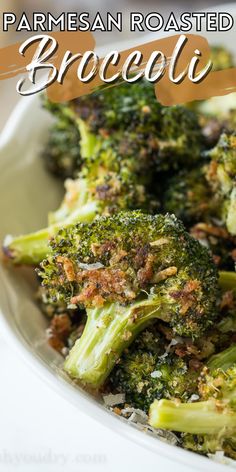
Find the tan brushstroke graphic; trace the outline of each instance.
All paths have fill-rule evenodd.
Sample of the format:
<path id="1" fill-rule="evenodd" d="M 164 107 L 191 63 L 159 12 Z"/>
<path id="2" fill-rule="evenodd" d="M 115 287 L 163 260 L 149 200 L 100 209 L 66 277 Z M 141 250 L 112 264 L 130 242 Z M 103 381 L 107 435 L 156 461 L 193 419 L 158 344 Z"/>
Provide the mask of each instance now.
<path id="1" fill-rule="evenodd" d="M 109 59 L 97 57 L 94 53 L 95 41 L 91 32 L 58 32 L 47 35 L 41 34 L 29 39 L 23 44 L 19 43 L 0 49 L 0 81 L 19 75 L 22 76 L 18 83 L 18 91 L 23 95 L 32 86 L 32 93 L 36 93 L 39 68 L 46 73 L 45 85 L 41 88 L 47 89 L 47 94 L 50 100 L 56 102 L 67 101 L 92 92 L 99 86 L 115 86 L 118 79 L 125 80 L 140 74 L 159 75 L 154 85 L 157 98 L 164 105 L 171 105 L 228 94 L 236 90 L 236 68 L 221 71 L 211 72 L 209 66 L 210 48 L 206 39 L 199 35 L 175 35 L 157 40 L 129 49 L 111 54 Z M 90 75 L 92 79 L 84 82 L 79 78 L 81 74 L 85 76 Z M 102 79 L 102 75 L 107 79 L 106 83 Z M 134 67 L 136 57 L 138 65 Z M 109 81 L 114 75 L 115 81 Z M 88 61 L 84 61 L 86 54 Z"/>

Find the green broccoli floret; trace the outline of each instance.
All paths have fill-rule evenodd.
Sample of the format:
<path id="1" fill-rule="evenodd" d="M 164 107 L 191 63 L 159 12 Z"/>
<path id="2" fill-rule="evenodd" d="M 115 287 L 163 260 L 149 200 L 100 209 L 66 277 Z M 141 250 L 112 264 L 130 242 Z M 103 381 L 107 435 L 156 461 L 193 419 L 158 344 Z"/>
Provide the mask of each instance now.
<path id="1" fill-rule="evenodd" d="M 201 152 L 204 147 L 204 140 L 198 117 L 195 113 L 182 106 L 175 106 L 171 107 L 164 107 L 161 112 L 162 119 L 161 121 L 162 127 L 159 139 L 159 150 L 157 156 L 157 170 L 165 170 L 181 168 L 180 166 L 191 167 L 199 161 L 201 156 Z"/>
<path id="2" fill-rule="evenodd" d="M 137 159 L 137 153 L 134 152 L 135 147 L 128 136 L 124 133 L 120 140 L 115 137 L 106 139 L 103 143 L 98 153 L 94 157 L 86 159 L 86 164 L 80 173 L 78 179 L 66 181 L 67 192 L 60 208 L 55 212 L 50 214 L 49 223 L 52 224 L 59 221 L 62 221 L 72 213 L 84 208 L 86 213 L 87 205 L 94 205 L 97 214 L 102 215 L 109 215 L 122 210 L 137 209 L 145 209 L 150 211 L 155 208 L 157 204 L 148 192 L 147 187 L 150 183 L 152 178 L 152 164 L 146 160 L 145 148 L 141 159 L 141 151 L 139 148 L 140 155 L 140 159 Z M 95 214 L 88 218 L 88 222 L 94 218 Z"/>
<path id="3" fill-rule="evenodd" d="M 113 135 L 118 132 L 127 134 L 131 143 L 135 146 L 137 155 L 144 152 L 150 160 L 156 162 L 157 171 L 167 170 L 183 164 L 192 166 L 199 158 L 203 145 L 204 140 L 197 116 L 186 108 L 181 106 L 169 107 L 163 107 L 156 101 L 153 85 L 143 80 L 135 84 L 123 83 L 111 88 L 100 90 L 89 96 L 82 97 L 71 102 L 69 106 L 79 127 L 82 138 L 86 141 L 87 134 L 97 137 L 97 141 Z M 82 155 L 87 158 L 92 156 L 91 152 L 82 151 Z"/>
<path id="4" fill-rule="evenodd" d="M 201 430 L 191 435 L 189 432 L 182 435 L 183 444 L 185 448 L 204 454 L 211 454 L 217 451 L 223 451 L 225 455 L 235 459 L 236 457 L 236 405 L 235 401 L 236 383 L 235 347 L 233 356 L 231 347 L 231 355 L 228 349 L 228 360 L 232 359 L 231 367 L 225 367 L 230 364 L 226 362 L 224 367 L 224 354 L 222 360 L 222 366 L 209 373 L 207 369 L 200 384 L 200 390 L 202 401 L 198 404 L 202 406 L 202 413 L 198 412 L 202 420 L 202 426 Z M 192 422 L 195 423 L 195 418 L 192 417 Z M 205 410 L 203 415 L 203 408 Z"/>
<path id="5" fill-rule="evenodd" d="M 68 112 L 68 108 L 63 104 L 54 104 L 48 101 L 44 100 L 43 105 L 56 119 L 55 123 L 52 126 L 49 131 L 49 136 L 45 146 L 42 152 L 42 156 L 48 170 L 59 177 L 65 178 L 77 176 L 82 164 L 82 159 L 80 149 L 80 139 L 81 139 L 78 127 L 73 118 Z"/>
<path id="6" fill-rule="evenodd" d="M 49 139 L 42 153 L 42 155 L 48 168 L 61 177 L 76 177 L 81 168 L 84 163 L 84 158 L 93 155 L 99 147 L 100 143 L 100 137 L 90 132 L 86 125 L 74 112 L 69 103 L 55 104 L 44 98 L 43 103 L 44 108 L 49 111 L 55 120 L 54 126 L 49 130 Z"/>
<path id="7" fill-rule="evenodd" d="M 204 221 L 210 217 L 213 213 L 217 214 L 217 203 L 213 197 L 211 189 L 206 179 L 206 173 L 205 166 L 200 166 L 190 170 L 183 170 L 169 179 L 166 184 L 166 190 L 163 197 L 163 205 L 164 211 L 174 213 L 179 218 L 183 220 L 188 225 L 198 221 Z"/>
<path id="8" fill-rule="evenodd" d="M 221 213 L 222 219 L 225 223 L 230 234 L 236 235 L 236 188 L 235 184 L 236 168 L 236 134 L 224 133 L 221 137 L 216 147 L 212 150 L 208 154 L 211 159 L 211 163 L 209 167 L 208 176 L 208 181 L 211 186 L 214 193 L 216 193 L 221 201 Z"/>
<path id="9" fill-rule="evenodd" d="M 99 89 L 91 95 L 81 97 L 70 102 L 70 106 L 76 116 L 79 116 L 82 121 L 88 126 L 89 131 L 97 135 L 105 132 L 109 135 L 118 130 L 124 131 L 128 129 L 136 132 L 142 134 L 153 132 L 155 135 L 160 125 L 160 112 L 163 108 L 156 99 L 153 85 L 144 79 L 137 83 L 129 84 L 124 82 L 110 88 Z"/>
<path id="10" fill-rule="evenodd" d="M 153 86 L 144 79 L 137 84 L 132 84 L 122 83 L 114 87 L 106 89 L 98 88 L 94 93 L 69 102 L 59 106 L 48 103 L 46 106 L 57 119 L 70 120 L 80 136 L 80 141 L 79 146 L 82 159 L 92 158 L 98 150 L 105 139 L 114 137 L 114 133 L 121 136 L 125 133 L 129 140 L 129 146 L 133 156 L 136 151 L 136 158 L 140 154 L 141 158 L 146 154 L 151 161 L 153 160 L 158 148 L 157 132 L 160 125 L 161 117 L 160 112 L 162 107 L 157 101 L 155 95 Z"/>
<path id="11" fill-rule="evenodd" d="M 168 348 L 163 337 L 155 330 L 147 329 L 139 335 L 137 339 L 132 344 L 128 350 L 124 352 L 120 360 L 111 373 L 109 378 L 109 382 L 113 391 L 117 391 L 125 394 L 125 400 L 133 407 L 148 411 L 151 403 L 156 399 L 177 397 L 186 402 L 197 390 L 197 380 L 200 373 L 200 362 L 198 370 L 192 368 L 188 361 L 178 356 Z"/>
<path id="12" fill-rule="evenodd" d="M 203 369 L 199 382 L 199 401 L 192 403 L 183 403 L 170 400 L 155 400 L 150 408 L 149 415 L 149 422 L 154 427 L 168 429 L 184 433 L 182 437 L 184 447 L 205 454 L 213 453 L 219 450 L 224 451 L 227 456 L 236 457 L 236 350 L 236 346 L 232 347 L 213 357 L 209 361 L 208 366 Z"/>
<path id="13" fill-rule="evenodd" d="M 52 303 L 61 300 L 71 307 L 83 306 L 87 309 L 88 320 L 83 334 L 79 342 L 75 344 L 65 364 L 65 368 L 71 375 L 95 387 L 102 385 L 125 348 L 129 346 L 138 333 L 157 318 L 161 319 L 170 325 L 176 334 L 194 337 L 200 336 L 212 322 L 217 313 L 216 304 L 218 289 L 216 270 L 207 250 L 189 236 L 182 224 L 174 216 L 166 215 L 151 216 L 136 212 L 127 212 L 111 217 L 102 217 L 87 225 L 80 224 L 60 231 L 51 242 L 52 253 L 42 264 L 39 273 L 43 280 L 43 285 L 48 291 Z"/>
<path id="14" fill-rule="evenodd" d="M 49 142 L 46 146 L 45 151 L 42 153 L 49 167 L 53 168 L 53 160 L 55 170 L 57 170 L 57 175 L 61 174 L 62 177 L 67 177 L 68 175 L 67 169 L 73 169 L 73 174 L 68 176 L 75 177 L 80 170 L 86 159 L 93 156 L 100 147 L 100 143 L 102 142 L 102 137 L 91 132 L 90 128 L 86 122 L 76 115 L 71 105 L 72 102 L 59 104 L 52 103 L 48 100 L 44 100 L 44 106 L 56 119 L 55 128 L 52 128 L 52 138 L 49 133 Z M 54 129 L 58 130 L 58 135 L 54 138 Z M 75 160 L 75 153 L 77 153 L 77 156 Z M 63 133 L 59 131 L 62 128 Z M 76 141 L 77 143 L 77 151 L 76 150 Z M 66 149 L 67 144 L 68 148 Z"/>
<path id="15" fill-rule="evenodd" d="M 89 223 L 98 215 L 109 215 L 124 210 L 140 209 L 151 212 L 157 208 L 158 204 L 155 198 L 147 191 L 151 182 L 153 165 L 148 159 L 144 150 L 139 149 L 140 156 L 137 160 L 136 148 L 129 136 L 124 133 L 118 140 L 116 137 L 108 138 L 104 141 L 96 155 L 92 158 L 87 158 L 86 164 L 81 171 L 78 178 L 74 180 L 68 179 L 65 183 L 66 191 L 65 196 L 58 210 L 49 214 L 49 227 L 34 233 L 6 240 L 3 248 L 6 255 L 14 264 L 38 264 L 46 257 L 49 251 L 48 242 L 61 227 L 67 227 L 75 223 L 80 222 Z"/>
<path id="16" fill-rule="evenodd" d="M 236 255 L 236 238 L 230 234 L 220 220 L 221 216 L 221 197 L 218 192 L 213 191 L 212 184 L 208 183 L 213 165 L 212 163 L 200 166 L 190 170 L 183 170 L 167 180 L 166 189 L 163 193 L 163 203 L 162 207 L 164 212 L 168 211 L 175 214 L 179 218 L 187 225 L 191 235 L 197 239 L 210 250 L 219 269 L 224 270 L 234 270 Z"/>

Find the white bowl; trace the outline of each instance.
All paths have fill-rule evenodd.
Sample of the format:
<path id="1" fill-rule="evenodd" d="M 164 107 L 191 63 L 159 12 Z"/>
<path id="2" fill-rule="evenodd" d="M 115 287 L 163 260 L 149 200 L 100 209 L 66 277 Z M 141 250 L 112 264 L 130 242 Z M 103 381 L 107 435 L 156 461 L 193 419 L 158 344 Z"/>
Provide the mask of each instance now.
<path id="1" fill-rule="evenodd" d="M 0 318 L 1 332 L 4 332 L 6 339 L 43 380 L 50 384 L 54 389 L 89 415 L 106 425 L 115 431 L 157 454 L 185 464 L 191 469 L 206 471 L 223 471 L 226 467 L 210 460 L 179 448 L 165 443 L 142 432 L 122 419 L 107 410 L 96 400 L 86 392 L 74 384 L 62 371 L 62 357 L 48 346 L 45 336 L 46 321 L 36 304 L 34 299 L 35 287 L 34 275 L 32 270 L 12 269 L 0 264 L 0 306 L 1 314 Z M 30 98 L 23 98 L 15 109 L 0 137 L 0 187 L 1 191 L 0 206 L 0 237 L 2 241 L 6 234 L 20 234 L 43 227 L 46 223 L 47 212 L 57 207 L 63 191 L 58 182 L 45 171 L 38 155 L 43 142 L 46 137 L 50 121 L 49 115 L 41 109 L 39 96 L 34 96 Z M 222 43 L 232 48 L 233 42 L 233 33 L 219 35 L 214 34 L 209 35 L 213 42 Z M 223 10 L 231 12 L 236 16 L 236 8 L 224 5 Z M 148 42 L 151 36 L 145 38 Z"/>

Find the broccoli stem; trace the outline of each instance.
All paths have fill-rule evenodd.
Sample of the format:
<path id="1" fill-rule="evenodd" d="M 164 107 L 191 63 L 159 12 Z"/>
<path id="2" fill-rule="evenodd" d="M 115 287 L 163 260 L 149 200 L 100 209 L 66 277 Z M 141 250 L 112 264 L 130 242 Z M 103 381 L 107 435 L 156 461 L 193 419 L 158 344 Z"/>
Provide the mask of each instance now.
<path id="1" fill-rule="evenodd" d="M 224 428 L 231 431 L 236 429 L 236 413 L 223 411 L 217 408 L 214 400 L 210 400 L 193 403 L 178 403 L 174 401 L 162 399 L 161 401 L 155 400 L 152 404 L 149 411 L 149 423 L 152 427 L 187 433 L 194 434 L 215 434 L 220 433 Z"/>
<path id="2" fill-rule="evenodd" d="M 235 363 L 236 363 L 236 346 L 234 345 L 217 354 L 212 356 L 209 360 L 207 364 L 210 370 L 214 370 L 219 368 L 225 371 L 229 368 Z"/>
<path id="3" fill-rule="evenodd" d="M 7 257 L 13 260 L 15 264 L 22 264 L 33 265 L 38 263 L 44 259 L 45 255 L 49 252 L 48 245 L 48 240 L 50 236 L 48 228 L 33 233 L 21 236 L 11 239 L 11 241 L 3 244 L 3 250 Z"/>
<path id="4" fill-rule="evenodd" d="M 94 388 L 99 388 L 104 382 L 122 353 L 133 341 L 140 331 L 146 327 L 151 319 L 158 317 L 160 319 L 167 320 L 164 309 L 162 309 L 161 302 L 158 304 L 155 298 L 155 303 L 151 300 L 146 300 L 135 303 L 129 306 L 122 306 L 117 303 L 108 304 L 101 308 L 87 309 L 88 317 L 84 331 L 80 339 L 78 339 L 69 354 L 65 362 L 64 368 L 71 376 L 78 379 Z"/>
<path id="5" fill-rule="evenodd" d="M 66 193 L 61 205 L 56 211 L 49 213 L 48 218 L 48 224 L 49 226 L 65 221 L 66 218 L 75 211 L 79 210 L 81 213 L 81 219 L 83 214 L 89 217 L 83 222 L 87 222 L 92 221 L 94 216 L 92 209 L 91 219 L 89 218 L 91 205 L 91 199 L 89 202 L 89 193 L 87 181 L 85 178 L 79 178 L 75 180 L 68 179 L 65 183 Z M 76 187 L 74 191 L 74 183 Z M 74 193 L 74 200 L 73 198 Z M 71 197 L 72 193 L 72 199 Z"/>
<path id="6" fill-rule="evenodd" d="M 231 235 L 236 235 L 236 190 L 234 187 L 231 193 L 228 209 L 228 213 L 227 216 L 226 225 L 228 230 Z"/>
<path id="7" fill-rule="evenodd" d="M 218 330 L 222 333 L 235 333 L 236 331 L 236 313 L 222 318 L 218 323 L 217 326 Z"/>
<path id="8" fill-rule="evenodd" d="M 219 283 L 220 287 L 224 290 L 231 290 L 236 289 L 236 274 L 235 272 L 225 271 L 220 271 L 219 274 Z"/>
<path id="9" fill-rule="evenodd" d="M 98 151 L 100 142 L 101 140 L 94 134 L 90 132 L 87 125 L 82 119 L 78 118 L 77 117 L 76 121 L 80 134 L 80 143 L 81 155 L 83 159 L 90 158 L 88 157 L 93 157 L 96 152 Z"/>
<path id="10" fill-rule="evenodd" d="M 49 254 L 50 250 L 48 243 L 49 239 L 53 237 L 60 229 L 79 222 L 84 223 L 90 223 L 94 218 L 97 211 L 97 202 L 90 202 L 74 211 L 66 219 L 36 232 L 14 238 L 8 243 L 8 242 L 3 245 L 3 252 L 16 264 L 20 264 L 37 265 Z"/>

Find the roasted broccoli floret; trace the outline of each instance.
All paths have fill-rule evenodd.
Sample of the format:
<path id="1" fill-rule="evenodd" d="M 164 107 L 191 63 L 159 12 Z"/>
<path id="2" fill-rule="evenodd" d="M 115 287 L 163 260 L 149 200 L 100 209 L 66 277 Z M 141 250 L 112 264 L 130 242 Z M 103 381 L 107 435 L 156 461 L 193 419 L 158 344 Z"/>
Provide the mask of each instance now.
<path id="1" fill-rule="evenodd" d="M 140 155 L 137 159 L 136 147 L 131 138 L 124 133 L 120 140 L 114 137 L 106 139 L 95 156 L 86 160 L 86 164 L 81 171 L 78 178 L 74 180 L 68 179 L 65 183 L 66 191 L 65 196 L 58 210 L 49 214 L 49 227 L 27 235 L 5 240 L 3 252 L 16 264 L 38 264 L 46 257 L 49 250 L 48 241 L 62 227 L 66 227 L 78 222 L 91 222 L 98 215 L 109 215 L 124 210 L 140 209 L 151 212 L 157 209 L 158 205 L 156 198 L 149 194 L 148 188 L 151 182 L 153 165 L 148 159 L 144 150 L 138 149 Z"/>
<path id="2" fill-rule="evenodd" d="M 140 158 L 137 160 L 137 153 L 134 152 L 135 146 L 128 136 L 124 133 L 119 140 L 115 137 L 106 139 L 103 143 L 98 153 L 92 158 L 86 159 L 86 165 L 79 175 L 78 179 L 66 181 L 67 192 L 61 206 L 57 211 L 50 214 L 49 223 L 52 224 L 63 220 L 76 211 L 79 216 L 82 211 L 84 213 L 84 221 L 90 222 L 96 214 L 103 215 L 109 215 L 123 210 L 136 209 L 143 209 L 151 211 L 157 208 L 157 202 L 148 192 L 148 187 L 152 179 L 152 164 L 148 162 L 145 153 L 145 149 L 142 154 L 139 148 Z M 83 221 L 79 217 L 78 221 Z"/>
<path id="3" fill-rule="evenodd" d="M 79 170 L 82 164 L 82 161 L 80 151 L 80 135 L 76 126 L 72 125 L 66 121 L 61 120 L 52 126 L 49 132 L 49 138 L 42 152 L 42 156 L 46 164 L 47 169 L 54 174 L 63 178 L 76 177 Z"/>
<path id="4" fill-rule="evenodd" d="M 197 239 L 211 251 L 215 262 L 220 270 L 234 270 L 236 258 L 236 238 L 230 234 L 222 223 L 221 218 L 221 197 L 218 192 L 213 191 L 212 186 L 208 181 L 213 164 L 206 164 L 203 166 L 197 167 L 192 170 L 183 170 L 166 181 L 166 189 L 164 192 L 162 208 L 166 211 L 173 213 L 187 225 L 191 235 Z"/>
<path id="5" fill-rule="evenodd" d="M 82 159 L 94 157 L 104 140 L 110 137 L 114 137 L 114 134 L 121 137 L 124 132 L 129 140 L 129 147 L 133 147 L 132 156 L 136 151 L 136 158 L 140 153 L 143 158 L 143 151 L 148 156 L 150 160 L 153 160 L 158 148 L 157 133 L 161 125 L 161 117 L 160 113 L 162 106 L 157 102 L 153 87 L 149 82 L 143 80 L 137 84 L 130 84 L 124 83 L 108 89 L 97 89 L 94 93 L 69 102 L 62 105 L 56 106 L 47 102 L 46 107 L 60 120 L 66 120 L 73 124 L 74 128 L 78 131 L 80 138 L 79 146 Z"/>
<path id="6" fill-rule="evenodd" d="M 221 213 L 222 219 L 225 223 L 230 234 L 236 235 L 236 177 L 236 134 L 229 134 L 224 133 L 221 137 L 216 147 L 208 153 L 211 159 L 211 163 L 207 175 L 209 184 L 210 184 L 214 193 L 217 194 L 221 202 Z"/>
<path id="7" fill-rule="evenodd" d="M 125 348 L 129 346 L 138 333 L 157 318 L 161 319 L 170 325 L 177 334 L 193 337 L 200 336 L 211 323 L 217 314 L 216 303 L 218 288 L 216 270 L 213 262 L 206 249 L 188 235 L 183 226 L 174 216 L 166 215 L 151 216 L 136 212 L 127 212 L 111 217 L 102 217 L 87 225 L 80 224 L 60 231 L 51 242 L 51 255 L 43 262 L 39 273 L 53 303 L 63 299 L 69 307 L 83 306 L 87 309 L 88 320 L 83 334 L 79 342 L 75 344 L 65 364 L 65 368 L 71 375 L 95 387 L 102 385 Z"/>
<path id="8" fill-rule="evenodd" d="M 155 399 L 180 397 L 183 401 L 187 401 L 197 390 L 197 381 L 201 368 L 201 363 L 198 362 L 198 368 L 193 368 L 187 360 L 176 355 L 166 342 L 165 338 L 155 329 L 145 329 L 132 344 L 128 350 L 124 352 L 120 360 L 111 373 L 109 378 L 109 382 L 113 391 L 117 391 L 125 394 L 125 401 L 133 407 L 148 411 L 150 405 Z"/>
<path id="9" fill-rule="evenodd" d="M 205 166 L 200 166 L 190 170 L 183 170 L 178 173 L 169 179 L 166 184 L 166 190 L 163 197 L 163 207 L 165 211 L 173 213 L 188 225 L 198 221 L 205 221 L 213 213 L 217 214 L 217 203 L 213 197 L 211 189 L 206 179 L 205 172 L 206 174 Z"/>
<path id="10" fill-rule="evenodd" d="M 188 166 L 197 161 L 204 146 L 204 140 L 197 115 L 183 106 L 163 107 L 157 102 L 152 85 L 144 80 L 136 84 L 121 84 L 93 95 L 93 101 L 89 96 L 81 98 L 72 103 L 71 107 L 89 131 L 103 137 L 111 135 L 116 131 L 129 132 L 133 137 L 133 143 L 145 151 L 149 158 L 155 161 L 158 172 L 172 168 L 177 168 L 183 164 Z"/>
<path id="11" fill-rule="evenodd" d="M 234 346 L 212 358 L 202 372 L 199 381 L 199 401 L 192 403 L 183 403 L 170 400 L 155 400 L 150 408 L 150 423 L 153 427 L 168 429 L 184 433 L 182 436 L 183 444 L 186 448 L 205 454 L 213 453 L 219 450 L 223 451 L 231 457 L 236 457 L 236 351 L 236 347 Z"/>
<path id="12" fill-rule="evenodd" d="M 49 136 L 45 146 L 42 152 L 42 157 L 49 171 L 58 176 L 63 178 L 76 177 L 82 165 L 83 159 L 82 161 L 80 146 L 80 134 L 78 126 L 74 119 L 74 117 L 69 108 L 66 104 L 55 104 L 44 98 L 43 103 L 44 108 L 50 112 L 54 118 L 55 122 L 49 130 Z"/>
<path id="13" fill-rule="evenodd" d="M 104 131 L 109 135 L 118 130 L 124 131 L 128 129 L 143 134 L 152 132 L 155 134 L 160 124 L 160 112 L 163 108 L 156 99 L 153 86 L 147 81 L 143 79 L 137 83 L 129 84 L 123 82 L 118 84 L 114 87 L 109 88 L 99 89 L 91 95 L 87 95 L 74 100 L 70 102 L 70 106 L 76 117 L 79 117 L 86 125 L 91 133 L 103 135 Z"/>
<path id="14" fill-rule="evenodd" d="M 119 132 L 122 136 L 124 132 L 135 147 L 137 156 L 145 154 L 149 160 L 156 162 L 157 171 L 166 170 L 183 164 L 192 166 L 193 162 L 198 160 L 203 146 L 203 137 L 197 116 L 186 108 L 181 106 L 171 107 L 163 107 L 157 102 L 152 84 L 144 80 L 134 84 L 123 83 L 111 88 L 99 90 L 92 95 L 82 97 L 71 102 L 69 106 L 79 128 L 81 136 L 81 151 L 83 157 L 91 157 L 95 147 L 86 146 L 87 141 L 91 142 L 91 135 L 96 139 L 97 148 L 102 140 Z"/>
<path id="15" fill-rule="evenodd" d="M 193 403 L 182 403 L 164 399 L 159 401 L 155 400 L 151 406 L 150 411 L 150 424 L 154 427 L 195 434 L 213 435 L 222 433 L 231 436 L 236 427 L 235 395 L 236 379 L 236 369 L 235 365 L 225 371 L 218 369 L 210 373 L 205 375 L 205 384 L 202 380 L 200 384 L 201 400 Z"/>
<path id="16" fill-rule="evenodd" d="M 162 120 L 162 128 L 159 139 L 159 150 L 157 156 L 157 170 L 165 170 L 181 168 L 180 166 L 191 167 L 199 161 L 201 156 L 201 152 L 204 147 L 204 139 L 197 115 L 193 112 L 182 106 L 175 106 L 171 107 L 164 107 L 161 112 Z"/>

